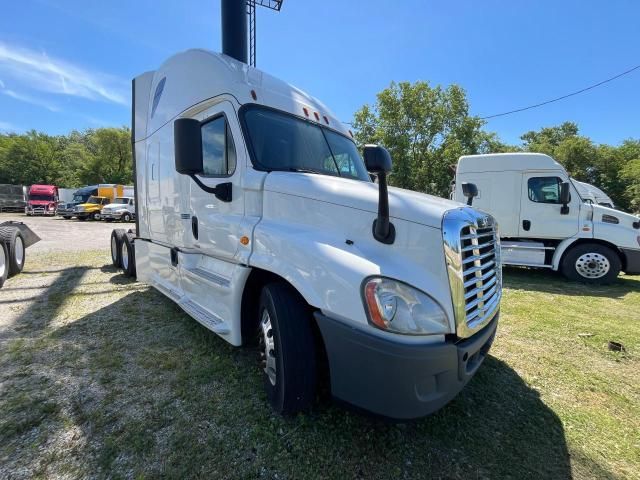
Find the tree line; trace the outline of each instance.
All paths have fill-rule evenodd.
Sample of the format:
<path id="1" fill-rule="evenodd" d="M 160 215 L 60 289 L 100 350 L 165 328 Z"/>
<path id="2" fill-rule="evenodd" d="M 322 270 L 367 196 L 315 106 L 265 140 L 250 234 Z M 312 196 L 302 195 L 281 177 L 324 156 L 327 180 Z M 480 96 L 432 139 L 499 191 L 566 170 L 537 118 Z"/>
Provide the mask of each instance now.
<path id="1" fill-rule="evenodd" d="M 73 131 L 67 135 L 50 135 L 32 130 L 23 134 L 0 134 L 0 184 L 32 185 L 37 183 L 44 184 L 51 184 L 63 187 L 72 188 L 90 184 L 107 183 L 132 184 L 132 163 L 130 130 L 128 127 L 110 128 L 89 129 L 82 132 Z"/>
<path id="2" fill-rule="evenodd" d="M 620 209 L 635 212 L 640 211 L 640 139 L 627 139 L 617 146 L 595 143 L 589 138 L 580 134 L 577 124 L 569 122 L 524 133 L 520 138 L 523 143 L 511 146 L 500 141 L 496 134 L 482 129 L 485 123 L 479 118 L 470 115 L 465 91 L 455 84 L 446 88 L 419 81 L 415 83 L 404 82 L 392 84 L 378 94 L 374 105 L 365 105 L 355 113 L 353 125 L 355 139 L 360 146 L 369 143 L 379 143 L 389 149 L 394 161 L 393 170 L 389 180 L 392 185 L 444 197 L 448 196 L 455 166 L 459 157 L 468 154 L 514 152 L 535 152 L 548 154 L 564 166 L 572 177 L 594 185 L 605 191 Z"/>
<path id="3" fill-rule="evenodd" d="M 640 212 L 640 139 L 627 139 L 617 146 L 596 143 L 579 133 L 578 125 L 571 122 L 524 133 L 518 145 L 504 144 L 495 133 L 484 130 L 485 121 L 469 114 L 469 106 L 465 91 L 455 84 L 447 87 L 432 86 L 426 81 L 393 83 L 378 94 L 374 105 L 365 105 L 355 113 L 353 127 L 356 142 L 361 146 L 367 143 L 379 143 L 390 149 L 394 162 L 390 183 L 395 186 L 448 197 L 453 169 L 460 155 L 519 151 L 545 153 L 559 161 L 574 178 L 600 187 L 624 210 Z M 132 184 L 132 161 L 129 127 L 89 129 L 83 132 L 73 131 L 67 135 L 52 136 L 33 130 L 24 134 L 0 134 L 0 183 L 21 184 L 45 183 L 69 187 L 98 183 Z"/>

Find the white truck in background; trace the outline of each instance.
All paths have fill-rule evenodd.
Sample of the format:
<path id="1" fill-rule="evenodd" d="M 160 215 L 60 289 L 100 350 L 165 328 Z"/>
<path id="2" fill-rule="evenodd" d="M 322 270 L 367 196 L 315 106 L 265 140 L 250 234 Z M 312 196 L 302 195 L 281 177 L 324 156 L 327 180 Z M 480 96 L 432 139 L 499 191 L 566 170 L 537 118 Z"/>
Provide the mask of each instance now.
<path id="1" fill-rule="evenodd" d="M 133 84 L 133 142 L 137 214 L 135 231 L 113 230 L 111 242 L 113 264 L 151 285 L 182 307 L 191 317 L 235 346 L 258 341 L 265 388 L 272 407 L 279 413 L 296 413 L 313 403 L 319 371 L 327 363 L 332 396 L 377 414 L 402 419 L 419 417 L 435 411 L 451 400 L 478 370 L 492 343 L 498 322 L 501 293 L 501 273 L 493 217 L 458 203 L 419 193 L 387 187 L 386 176 L 392 166 L 388 152 L 381 147 L 366 146 L 363 161 L 348 130 L 321 102 L 292 86 L 227 55 L 192 49 L 169 58 L 159 69 L 135 77 Z M 368 172 L 378 175 L 378 184 L 372 182 Z"/>
<path id="2" fill-rule="evenodd" d="M 473 206 L 491 214 L 497 220 L 501 242 L 501 259 L 503 264 L 548 268 L 561 271 L 567 278 L 588 283 L 611 283 L 621 270 L 628 274 L 640 274 L 640 218 L 602 205 L 584 202 L 578 190 L 563 167 L 547 155 L 532 153 L 506 153 L 502 154 L 474 155 L 460 157 L 457 167 L 452 198 L 459 201 L 469 200 Z"/>
<path id="3" fill-rule="evenodd" d="M 108 204 L 103 207 L 100 213 L 100 219 L 107 221 L 118 221 L 129 222 L 135 219 L 136 212 L 135 199 L 133 196 L 122 196 L 114 199 L 113 202 Z"/>
<path id="4" fill-rule="evenodd" d="M 615 209 L 615 205 L 612 199 L 603 191 L 593 185 L 573 179 L 571 180 L 581 197 L 583 201 L 590 203 L 604 206 L 610 208 Z"/>

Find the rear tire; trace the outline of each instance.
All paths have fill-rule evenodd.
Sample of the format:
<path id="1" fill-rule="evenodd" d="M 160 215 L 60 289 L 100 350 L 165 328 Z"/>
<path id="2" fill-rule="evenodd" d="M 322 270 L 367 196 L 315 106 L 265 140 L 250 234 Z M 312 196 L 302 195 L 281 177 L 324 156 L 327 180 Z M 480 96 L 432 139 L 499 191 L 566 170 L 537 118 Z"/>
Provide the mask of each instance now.
<path id="1" fill-rule="evenodd" d="M 110 247 L 111 251 L 112 263 L 115 268 L 122 268 L 121 246 L 126 232 L 122 229 L 114 229 L 111 234 Z"/>
<path id="2" fill-rule="evenodd" d="M 612 249 L 603 245 L 592 243 L 580 244 L 570 249 L 565 255 L 562 261 L 561 268 L 562 273 L 570 280 L 581 282 L 586 284 L 603 285 L 609 284 L 615 281 L 621 269 L 621 261 L 619 255 Z"/>
<path id="3" fill-rule="evenodd" d="M 130 233 L 126 233 L 123 238 L 120 251 L 121 252 L 122 266 L 123 271 L 126 276 L 134 278 L 136 277 L 135 260 L 134 235 Z"/>
<path id="4" fill-rule="evenodd" d="M 8 277 L 8 256 L 5 244 L 2 242 L 0 242 L 0 287 L 1 289 L 5 282 Z"/>
<path id="5" fill-rule="evenodd" d="M 14 227 L 0 227 L 0 241 L 5 245 L 7 256 L 6 262 L 8 267 L 8 276 L 10 277 L 20 273 L 23 269 L 25 261 L 25 256 L 26 250 L 24 238 L 20 230 Z"/>
<path id="6" fill-rule="evenodd" d="M 271 405 L 276 412 L 285 415 L 292 415 L 309 408 L 315 399 L 317 379 L 315 345 L 311 322 L 311 311 L 307 304 L 293 288 L 281 281 L 265 285 L 261 293 L 258 311 L 258 335 L 261 355 L 265 389 Z"/>

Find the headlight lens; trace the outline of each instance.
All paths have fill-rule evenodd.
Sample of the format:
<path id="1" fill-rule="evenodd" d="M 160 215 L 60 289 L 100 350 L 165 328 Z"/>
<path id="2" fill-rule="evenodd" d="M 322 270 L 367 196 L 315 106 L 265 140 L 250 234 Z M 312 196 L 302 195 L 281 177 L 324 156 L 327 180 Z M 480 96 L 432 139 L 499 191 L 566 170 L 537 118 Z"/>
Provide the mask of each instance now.
<path id="1" fill-rule="evenodd" d="M 419 335 L 445 334 L 449 332 L 449 327 L 447 317 L 441 306 L 432 298 L 426 294 L 404 283 L 385 278 L 374 277 L 364 283 L 364 298 L 369 320 L 373 325 L 383 330 L 404 334 Z"/>

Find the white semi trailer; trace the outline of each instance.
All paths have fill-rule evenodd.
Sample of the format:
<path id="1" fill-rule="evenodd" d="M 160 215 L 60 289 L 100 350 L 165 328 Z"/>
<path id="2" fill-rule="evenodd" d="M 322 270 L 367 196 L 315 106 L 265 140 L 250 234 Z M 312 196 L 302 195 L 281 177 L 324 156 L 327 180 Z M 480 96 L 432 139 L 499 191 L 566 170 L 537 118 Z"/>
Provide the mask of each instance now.
<path id="1" fill-rule="evenodd" d="M 502 264 L 549 268 L 562 271 L 569 279 L 590 283 L 608 283 L 614 280 L 621 270 L 630 275 L 640 273 L 640 218 L 626 213 L 591 202 L 585 202 L 564 168 L 549 156 L 535 153 L 507 153 L 464 156 L 459 159 L 452 198 L 461 201 L 469 198 L 470 192 L 464 189 L 473 190 L 473 206 L 491 214 L 498 222 L 501 240 Z"/>
<path id="2" fill-rule="evenodd" d="M 413 418 L 431 413 L 451 400 L 477 371 L 492 344 L 498 320 L 502 283 L 493 217 L 462 204 L 419 193 L 387 187 L 386 178 L 392 161 L 384 148 L 367 145 L 363 161 L 347 129 L 321 102 L 292 86 L 227 55 L 191 49 L 170 58 L 158 69 L 135 77 L 133 84 L 133 132 L 137 213 L 135 231 L 115 230 L 112 235 L 112 261 L 172 299 L 196 320 L 235 346 L 258 339 L 267 394 L 276 412 L 291 413 L 306 408 L 314 399 L 319 367 L 328 363 L 331 391 L 335 397 L 372 412 L 395 418 Z M 378 184 L 372 181 L 368 172 L 378 175 Z"/>

